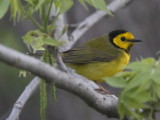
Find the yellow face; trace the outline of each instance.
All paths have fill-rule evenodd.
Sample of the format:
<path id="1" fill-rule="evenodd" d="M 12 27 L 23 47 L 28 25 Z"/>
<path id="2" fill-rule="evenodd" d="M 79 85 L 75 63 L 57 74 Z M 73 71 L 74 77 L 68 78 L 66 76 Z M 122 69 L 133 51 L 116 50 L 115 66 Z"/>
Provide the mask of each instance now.
<path id="1" fill-rule="evenodd" d="M 127 32 L 125 33 L 120 34 L 113 38 L 113 43 L 120 48 L 127 50 L 131 49 L 129 48 L 133 46 L 133 42 L 130 41 L 134 39 L 134 36 L 129 32 Z"/>

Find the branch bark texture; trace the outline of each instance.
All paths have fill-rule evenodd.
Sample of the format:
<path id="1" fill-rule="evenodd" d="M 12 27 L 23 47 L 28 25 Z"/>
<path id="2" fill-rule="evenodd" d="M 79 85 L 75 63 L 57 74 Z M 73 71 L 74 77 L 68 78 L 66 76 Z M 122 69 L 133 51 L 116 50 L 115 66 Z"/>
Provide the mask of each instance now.
<path id="1" fill-rule="evenodd" d="M 57 87 L 64 89 L 73 93 L 83 99 L 88 105 L 92 107 L 99 112 L 109 117 L 118 118 L 117 105 L 118 100 L 115 96 L 111 95 L 103 95 L 98 93 L 81 79 L 80 78 L 76 78 L 73 76 L 64 72 L 62 72 L 54 68 L 49 65 L 29 56 L 23 54 L 11 49 L 4 46 L 0 44 L 0 60 L 6 63 L 19 68 L 27 70 L 33 73 L 34 74 L 39 76 L 46 80 L 50 83 L 54 83 Z"/>

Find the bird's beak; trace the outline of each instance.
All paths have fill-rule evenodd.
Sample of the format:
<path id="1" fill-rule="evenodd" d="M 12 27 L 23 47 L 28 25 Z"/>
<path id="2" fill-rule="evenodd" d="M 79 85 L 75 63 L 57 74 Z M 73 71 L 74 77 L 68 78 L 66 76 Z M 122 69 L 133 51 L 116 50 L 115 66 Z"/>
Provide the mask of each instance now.
<path id="1" fill-rule="evenodd" d="M 137 39 L 134 39 L 130 40 L 125 40 L 128 42 L 142 42 L 142 40 Z"/>

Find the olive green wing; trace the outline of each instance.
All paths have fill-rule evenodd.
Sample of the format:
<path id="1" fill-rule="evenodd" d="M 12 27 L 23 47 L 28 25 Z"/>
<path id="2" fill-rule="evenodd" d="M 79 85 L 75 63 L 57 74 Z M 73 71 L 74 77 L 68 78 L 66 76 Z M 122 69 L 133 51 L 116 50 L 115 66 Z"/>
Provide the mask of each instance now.
<path id="1" fill-rule="evenodd" d="M 87 47 L 76 47 L 78 48 L 74 48 L 69 50 L 65 52 L 63 52 L 62 57 L 63 61 L 66 63 L 84 64 L 87 63 L 100 62 L 104 62 L 113 60 L 117 58 L 118 53 L 116 51 L 108 49 L 108 50 L 106 49 L 104 53 L 104 50 L 100 50 L 95 48 Z"/>

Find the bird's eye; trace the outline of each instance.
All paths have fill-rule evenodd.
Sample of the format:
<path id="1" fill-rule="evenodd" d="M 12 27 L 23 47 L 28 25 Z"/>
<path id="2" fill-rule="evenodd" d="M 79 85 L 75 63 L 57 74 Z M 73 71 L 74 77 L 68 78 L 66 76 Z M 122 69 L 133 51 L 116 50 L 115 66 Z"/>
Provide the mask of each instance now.
<path id="1" fill-rule="evenodd" d="M 124 41 L 125 41 L 125 37 L 121 37 L 121 40 Z"/>

